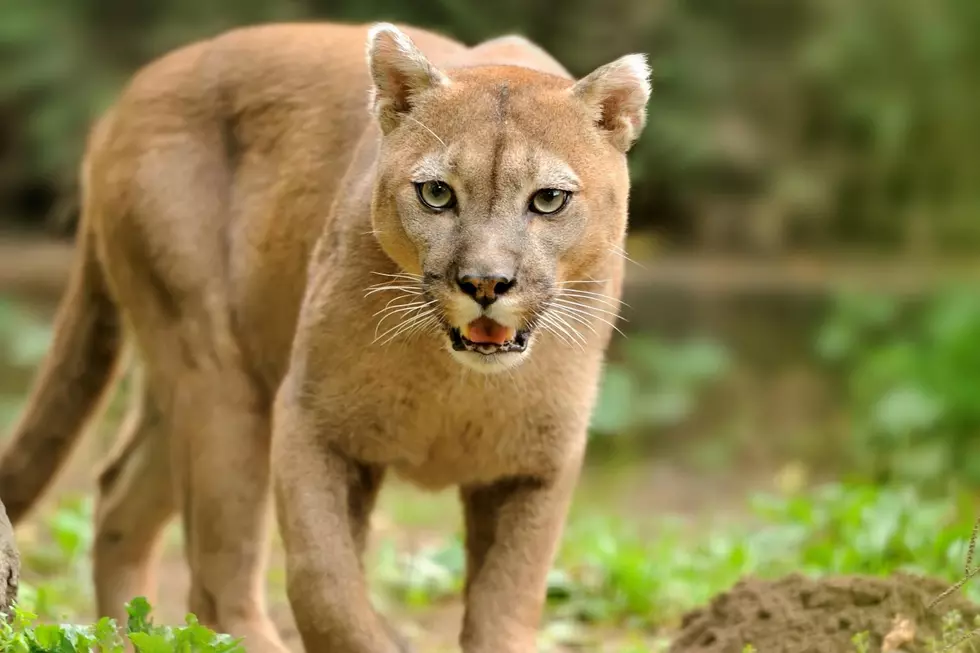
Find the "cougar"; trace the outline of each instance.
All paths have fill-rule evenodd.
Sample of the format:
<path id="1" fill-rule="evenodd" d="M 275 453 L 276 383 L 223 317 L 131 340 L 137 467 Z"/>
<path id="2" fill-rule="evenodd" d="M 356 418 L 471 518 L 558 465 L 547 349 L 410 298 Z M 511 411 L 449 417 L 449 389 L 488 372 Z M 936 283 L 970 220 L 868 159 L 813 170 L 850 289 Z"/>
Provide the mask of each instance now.
<path id="1" fill-rule="evenodd" d="M 179 512 L 191 582 L 187 607 L 206 625 L 241 638 L 252 653 L 287 650 L 267 614 L 263 585 L 273 513 L 284 544 L 288 598 L 306 650 L 317 653 L 386 653 L 410 649 L 372 606 L 361 563 L 373 506 L 385 475 L 393 474 L 426 489 L 458 488 L 464 516 L 467 561 L 460 645 L 466 653 L 533 652 L 552 563 L 581 466 L 603 361 L 620 310 L 629 187 L 627 154 L 646 122 L 650 72 L 644 55 L 625 55 L 576 80 L 545 51 L 519 36 L 497 38 L 471 48 L 427 30 L 383 25 L 289 24 L 241 28 L 173 51 L 140 70 L 92 129 L 80 171 L 82 210 L 73 269 L 55 320 L 55 337 L 0 465 L 0 494 L 16 524 L 45 489 L 132 354 L 139 373 L 128 416 L 99 478 L 93 570 L 98 612 L 122 620 L 124 603 L 137 595 L 151 597 L 160 530 Z"/>

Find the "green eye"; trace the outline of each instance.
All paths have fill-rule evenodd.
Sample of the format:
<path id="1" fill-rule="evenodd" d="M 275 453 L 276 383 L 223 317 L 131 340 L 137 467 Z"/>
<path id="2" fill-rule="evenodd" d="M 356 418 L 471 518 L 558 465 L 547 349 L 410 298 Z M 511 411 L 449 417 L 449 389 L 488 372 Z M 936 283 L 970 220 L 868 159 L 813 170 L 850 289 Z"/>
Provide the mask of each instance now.
<path id="1" fill-rule="evenodd" d="M 536 213 L 545 215 L 556 213 L 564 207 L 570 196 L 570 192 L 557 189 L 543 189 L 536 192 L 531 201 L 530 206 L 530 210 Z"/>
<path id="2" fill-rule="evenodd" d="M 421 202 L 432 209 L 439 210 L 450 208 L 455 204 L 455 196 L 451 187 L 443 182 L 439 181 L 428 181 L 416 185 L 417 193 Z"/>

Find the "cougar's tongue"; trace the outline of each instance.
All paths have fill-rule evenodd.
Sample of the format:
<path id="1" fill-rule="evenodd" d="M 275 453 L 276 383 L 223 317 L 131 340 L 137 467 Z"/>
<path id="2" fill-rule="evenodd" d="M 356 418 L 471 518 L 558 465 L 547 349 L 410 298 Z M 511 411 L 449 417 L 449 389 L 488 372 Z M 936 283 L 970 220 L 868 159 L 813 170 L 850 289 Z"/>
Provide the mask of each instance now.
<path id="1" fill-rule="evenodd" d="M 478 344 L 492 344 L 501 345 L 514 338 L 517 332 L 512 328 L 504 326 L 487 317 L 481 317 L 467 324 L 463 334 L 469 341 Z"/>

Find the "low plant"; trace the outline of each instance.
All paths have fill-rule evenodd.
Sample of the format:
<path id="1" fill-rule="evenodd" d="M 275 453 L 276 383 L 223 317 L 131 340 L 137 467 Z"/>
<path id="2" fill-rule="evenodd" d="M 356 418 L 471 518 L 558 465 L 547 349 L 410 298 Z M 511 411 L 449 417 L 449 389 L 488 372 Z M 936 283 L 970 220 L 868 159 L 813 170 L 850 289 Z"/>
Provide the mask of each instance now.
<path id="1" fill-rule="evenodd" d="M 871 637 L 869 631 L 862 631 L 855 634 L 851 639 L 851 641 L 854 647 L 854 653 L 871 653 Z"/>
<path id="2" fill-rule="evenodd" d="M 28 529 L 20 533 L 19 541 L 25 576 L 21 579 L 20 596 L 20 607 L 45 621 L 73 619 L 80 613 L 80 606 L 91 604 L 91 570 L 90 553 L 93 535 L 91 498 L 85 495 L 71 494 L 61 498 L 53 511 L 46 513 L 36 528 Z"/>
<path id="3" fill-rule="evenodd" d="M 241 640 L 217 633 L 200 624 L 193 614 L 188 615 L 184 627 L 155 626 L 151 619 L 151 606 L 145 598 L 137 598 L 126 605 L 128 617 L 125 628 L 120 629 L 113 619 L 103 618 L 93 625 L 51 624 L 38 624 L 36 615 L 16 605 L 8 622 L 0 621 L 0 651 L 17 653 L 123 653 L 130 642 L 137 653 L 245 653 Z"/>

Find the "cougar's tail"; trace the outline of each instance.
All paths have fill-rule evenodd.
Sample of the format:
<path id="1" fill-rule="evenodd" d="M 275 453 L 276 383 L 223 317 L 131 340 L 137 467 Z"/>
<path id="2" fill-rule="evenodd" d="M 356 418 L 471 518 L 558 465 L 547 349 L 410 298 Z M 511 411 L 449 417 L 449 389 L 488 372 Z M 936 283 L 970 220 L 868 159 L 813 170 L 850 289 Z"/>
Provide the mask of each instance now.
<path id="1" fill-rule="evenodd" d="M 94 238 L 91 230 L 92 210 L 84 172 L 82 178 L 82 214 L 77 233 L 75 258 L 66 290 L 55 316 L 53 342 L 37 373 L 24 411 L 0 455 L 0 498 L 6 506 L 10 520 L 16 525 L 35 503 L 64 463 L 87 422 L 99 406 L 101 397 L 113 379 L 122 346 L 122 332 L 119 312 L 108 292 L 103 271 L 94 251 Z"/>

